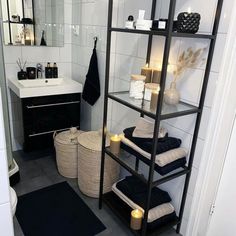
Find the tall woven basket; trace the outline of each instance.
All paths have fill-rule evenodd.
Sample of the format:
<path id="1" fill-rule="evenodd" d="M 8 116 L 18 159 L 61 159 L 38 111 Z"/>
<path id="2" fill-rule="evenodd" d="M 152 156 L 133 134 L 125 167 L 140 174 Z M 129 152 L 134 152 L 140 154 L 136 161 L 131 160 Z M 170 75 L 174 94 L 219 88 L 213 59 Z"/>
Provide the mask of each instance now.
<path id="1" fill-rule="evenodd" d="M 100 172 L 101 157 L 102 141 L 102 137 L 100 132 L 91 131 L 81 134 L 78 138 L 78 184 L 81 192 L 90 197 L 98 198 L 99 194 Z M 119 170 L 120 172 L 119 166 L 115 161 L 110 158 L 106 158 L 105 162 L 104 181 L 104 193 L 111 191 L 111 188 L 114 183 L 118 181 L 119 177 Z M 107 140 L 107 145 L 109 145 L 109 140 Z"/>
<path id="2" fill-rule="evenodd" d="M 56 159 L 58 171 L 62 176 L 69 178 L 77 178 L 78 174 L 78 146 L 78 142 L 77 137 L 83 132 L 76 129 L 76 128 L 72 128 L 68 131 L 66 131 L 59 133 L 54 133 L 54 144 L 56 152 Z"/>

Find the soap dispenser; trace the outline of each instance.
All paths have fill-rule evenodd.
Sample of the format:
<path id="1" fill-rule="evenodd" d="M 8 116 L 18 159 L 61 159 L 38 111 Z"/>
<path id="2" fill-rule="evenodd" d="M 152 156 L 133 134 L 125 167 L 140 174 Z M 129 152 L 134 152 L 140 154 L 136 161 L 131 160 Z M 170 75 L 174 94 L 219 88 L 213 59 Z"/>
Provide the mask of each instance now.
<path id="1" fill-rule="evenodd" d="M 58 78 L 58 68 L 56 62 L 54 62 L 52 70 L 53 78 Z"/>
<path id="2" fill-rule="evenodd" d="M 47 66 L 45 69 L 45 77 L 48 78 L 53 78 L 53 72 L 52 68 L 50 64 L 50 61 L 49 63 L 48 61 Z"/>

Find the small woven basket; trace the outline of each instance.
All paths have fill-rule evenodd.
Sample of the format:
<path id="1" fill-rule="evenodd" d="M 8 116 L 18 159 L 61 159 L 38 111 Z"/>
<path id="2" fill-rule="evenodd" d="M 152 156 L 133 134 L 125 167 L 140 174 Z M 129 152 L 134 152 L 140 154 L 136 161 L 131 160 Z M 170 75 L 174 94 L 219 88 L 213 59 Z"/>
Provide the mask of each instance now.
<path id="1" fill-rule="evenodd" d="M 76 128 L 72 128 L 68 131 L 66 131 L 59 133 L 54 133 L 54 144 L 56 152 L 56 157 L 57 167 L 60 174 L 65 177 L 70 178 L 77 178 L 78 174 L 78 166 L 77 168 L 78 162 L 78 144 L 77 137 L 82 133 L 84 132 L 80 131 L 79 132 Z"/>
<path id="2" fill-rule="evenodd" d="M 102 138 L 101 133 L 92 131 L 81 134 L 78 138 L 78 157 L 79 155 L 78 162 L 78 184 L 81 192 L 90 197 L 98 198 L 99 194 L 100 174 L 101 156 L 102 142 Z M 105 193 L 110 191 L 113 184 L 118 181 L 119 177 L 119 170 L 120 172 L 119 165 L 111 158 L 105 158 L 104 182 L 103 191 Z M 107 138 L 107 143 L 109 146 L 109 141 Z"/>

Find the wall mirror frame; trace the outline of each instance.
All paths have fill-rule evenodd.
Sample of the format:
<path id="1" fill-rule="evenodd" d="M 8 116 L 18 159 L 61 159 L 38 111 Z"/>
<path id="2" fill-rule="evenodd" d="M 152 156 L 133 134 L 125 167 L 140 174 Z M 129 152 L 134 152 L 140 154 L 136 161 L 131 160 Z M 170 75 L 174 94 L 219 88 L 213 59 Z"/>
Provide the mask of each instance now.
<path id="1" fill-rule="evenodd" d="M 2 12 L 4 35 L 4 39 L 5 45 L 16 46 L 41 46 L 60 47 L 64 47 L 64 0 L 2 0 Z"/>

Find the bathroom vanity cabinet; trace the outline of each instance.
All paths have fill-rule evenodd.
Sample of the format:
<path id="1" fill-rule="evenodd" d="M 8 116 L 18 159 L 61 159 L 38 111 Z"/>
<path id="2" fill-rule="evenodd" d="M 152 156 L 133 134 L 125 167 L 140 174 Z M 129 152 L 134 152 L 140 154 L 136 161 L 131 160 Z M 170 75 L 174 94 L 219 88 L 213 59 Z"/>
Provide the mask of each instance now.
<path id="1" fill-rule="evenodd" d="M 81 93 L 76 93 L 74 94 L 69 94 L 49 96 L 38 97 L 24 98 L 21 100 L 22 104 L 22 109 L 24 140 L 24 151 L 30 151 L 34 150 L 53 146 L 53 136 L 54 132 L 62 131 L 70 128 L 75 127 L 79 128 L 80 124 L 80 107 Z"/>
<path id="2" fill-rule="evenodd" d="M 50 80 L 46 79 L 28 80 L 22 82 L 15 79 L 8 79 L 8 88 L 16 95 L 15 99 L 19 100 L 18 104 L 21 104 L 22 108 L 23 138 L 24 136 L 23 147 L 24 151 L 31 151 L 44 148 L 53 147 L 53 136 L 54 132 L 58 132 L 66 130 L 72 127 L 80 128 L 80 105 L 82 89 L 82 84 L 79 83 L 71 79 L 63 78 L 59 79 L 54 79 Z M 19 144 L 22 145 L 22 140 L 19 140 Z M 12 137 L 17 140 L 17 135 Z M 13 135 L 15 135 L 15 130 L 13 130 Z M 21 118 L 19 122 L 21 123 Z"/>

